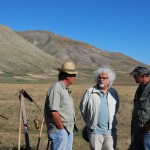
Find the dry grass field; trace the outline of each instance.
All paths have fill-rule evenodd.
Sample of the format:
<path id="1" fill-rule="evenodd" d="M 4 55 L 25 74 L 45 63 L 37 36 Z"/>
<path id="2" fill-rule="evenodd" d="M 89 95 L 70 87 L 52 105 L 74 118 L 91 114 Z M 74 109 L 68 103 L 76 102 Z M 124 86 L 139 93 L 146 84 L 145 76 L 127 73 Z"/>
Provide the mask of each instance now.
<path id="1" fill-rule="evenodd" d="M 0 117 L 0 150 L 8 150 L 17 149 L 18 142 L 19 128 L 19 120 L 20 102 L 18 97 L 19 95 L 19 91 L 22 89 L 26 90 L 28 94 L 29 94 L 42 110 L 41 112 L 34 103 L 27 100 L 25 102 L 27 117 L 29 121 L 30 126 L 28 131 L 30 143 L 31 148 L 34 150 L 36 147 L 40 130 L 35 128 L 34 123 L 34 118 L 41 122 L 43 115 L 43 110 L 45 98 L 46 93 L 50 85 L 54 83 L 48 84 L 0 84 L 0 114 L 6 114 L 9 118 L 8 120 L 4 119 L 5 118 Z M 114 86 L 118 91 L 120 98 L 120 107 L 117 115 L 118 121 L 118 141 L 117 150 L 127 150 L 130 143 L 130 125 L 131 115 L 133 104 L 132 100 L 133 98 L 136 87 L 134 86 Z M 71 86 L 72 94 L 73 99 L 74 97 L 74 102 L 76 113 L 77 119 L 77 123 L 79 130 L 79 132 L 75 134 L 73 149 L 76 150 L 89 150 L 89 145 L 83 140 L 81 135 L 81 131 L 84 126 L 84 123 L 80 114 L 79 108 L 79 104 L 82 96 L 86 89 L 94 84 L 81 84 L 75 83 Z M 48 142 L 47 141 L 46 128 L 44 124 L 40 145 L 40 150 L 45 150 Z M 25 145 L 25 142 L 23 130 L 22 128 L 21 139 L 21 144 L 22 150 Z"/>

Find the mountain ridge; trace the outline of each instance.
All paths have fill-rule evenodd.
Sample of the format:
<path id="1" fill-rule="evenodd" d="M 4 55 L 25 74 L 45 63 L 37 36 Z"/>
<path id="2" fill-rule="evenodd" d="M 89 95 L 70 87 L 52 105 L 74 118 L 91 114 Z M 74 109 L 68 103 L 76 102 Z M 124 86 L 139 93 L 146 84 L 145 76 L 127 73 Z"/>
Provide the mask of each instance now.
<path id="1" fill-rule="evenodd" d="M 80 73 L 80 81 L 86 79 L 92 78 L 93 71 L 98 67 L 102 65 L 110 65 L 116 72 L 118 76 L 118 82 L 125 77 L 128 79 L 128 73 L 136 66 L 140 64 L 144 65 L 148 67 L 149 66 L 130 57 L 126 55 L 119 53 L 106 51 L 95 47 L 86 43 L 78 41 L 52 33 L 52 32 L 42 30 L 28 31 L 14 31 L 7 27 L 0 25 L 0 55 L 1 59 L 0 70 L 1 77 L 0 82 L 4 79 L 16 79 L 16 81 L 22 80 L 27 81 L 37 80 L 41 81 L 48 80 L 52 78 L 56 78 L 57 73 L 56 69 L 62 62 L 67 61 L 74 61 Z"/>
<path id="2" fill-rule="evenodd" d="M 134 62 L 131 62 L 134 64 L 141 63 L 126 55 L 124 55 L 120 53 L 115 53 L 107 51 L 102 50 L 86 43 L 81 42 L 57 35 L 47 31 L 37 30 L 38 31 L 31 31 L 17 32 L 18 34 L 33 44 L 37 43 L 36 44 L 37 47 L 50 54 L 63 61 L 64 61 L 67 59 L 73 60 L 76 64 L 83 64 L 85 59 L 85 58 L 89 60 L 88 63 L 92 66 L 93 65 L 94 65 L 94 61 L 96 64 L 97 65 L 95 66 L 104 64 L 109 63 L 110 60 L 115 60 L 117 59 L 124 62 L 124 59 L 127 59 Z M 85 63 L 86 65 L 87 63 L 87 62 Z M 62 54 L 63 52 L 63 56 Z M 103 55 L 103 59 L 102 57 Z"/>

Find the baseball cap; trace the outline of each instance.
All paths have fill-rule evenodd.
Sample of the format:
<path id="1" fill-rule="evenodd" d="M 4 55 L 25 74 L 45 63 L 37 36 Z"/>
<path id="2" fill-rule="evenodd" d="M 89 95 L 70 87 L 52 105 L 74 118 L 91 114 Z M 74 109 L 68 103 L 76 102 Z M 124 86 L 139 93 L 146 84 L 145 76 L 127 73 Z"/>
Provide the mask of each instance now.
<path id="1" fill-rule="evenodd" d="M 150 75 L 150 73 L 149 69 L 143 66 L 138 66 L 129 74 L 132 75 L 141 74 Z"/>

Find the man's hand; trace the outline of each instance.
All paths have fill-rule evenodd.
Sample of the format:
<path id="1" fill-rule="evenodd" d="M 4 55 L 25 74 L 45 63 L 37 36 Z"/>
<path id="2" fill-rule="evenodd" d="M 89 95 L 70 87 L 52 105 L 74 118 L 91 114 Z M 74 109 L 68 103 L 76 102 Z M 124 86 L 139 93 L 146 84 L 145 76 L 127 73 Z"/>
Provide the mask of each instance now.
<path id="1" fill-rule="evenodd" d="M 55 124 L 58 129 L 63 129 L 64 128 L 63 123 L 61 119 L 60 114 L 58 111 L 51 111 L 51 115 Z"/>

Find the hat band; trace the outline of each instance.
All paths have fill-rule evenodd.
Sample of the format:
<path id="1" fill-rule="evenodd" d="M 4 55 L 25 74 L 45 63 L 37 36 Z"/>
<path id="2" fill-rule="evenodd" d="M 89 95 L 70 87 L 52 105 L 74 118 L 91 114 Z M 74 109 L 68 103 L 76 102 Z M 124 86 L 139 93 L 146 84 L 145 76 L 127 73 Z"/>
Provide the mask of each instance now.
<path id="1" fill-rule="evenodd" d="M 64 71 L 68 71 L 75 72 L 77 70 L 73 70 L 65 69 L 61 69 Z"/>
<path id="2" fill-rule="evenodd" d="M 62 69 L 62 71 L 74 72 L 76 72 L 76 70 L 72 70 L 66 69 Z"/>

